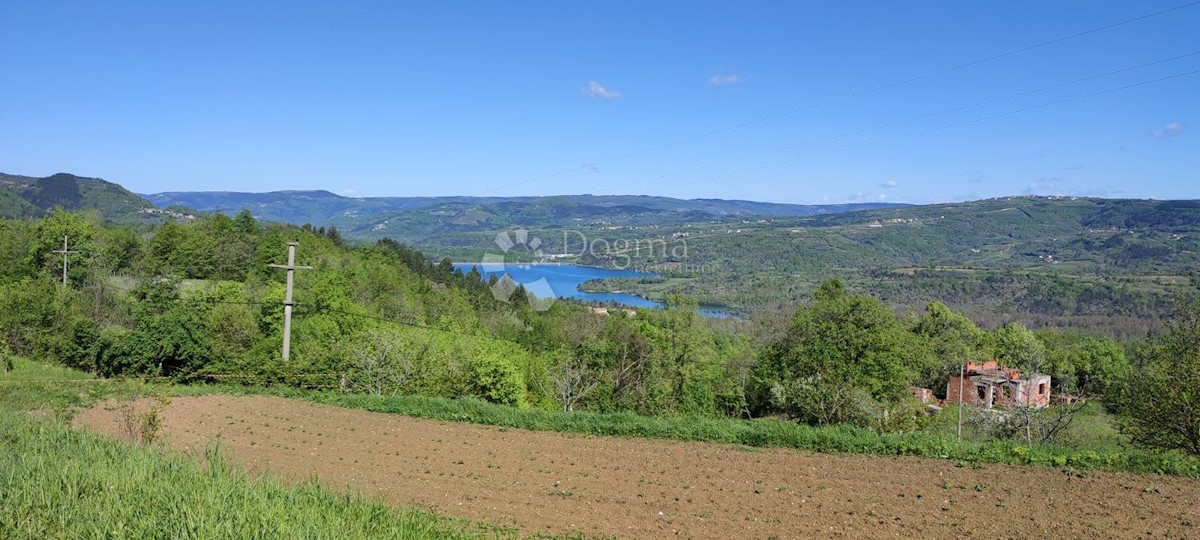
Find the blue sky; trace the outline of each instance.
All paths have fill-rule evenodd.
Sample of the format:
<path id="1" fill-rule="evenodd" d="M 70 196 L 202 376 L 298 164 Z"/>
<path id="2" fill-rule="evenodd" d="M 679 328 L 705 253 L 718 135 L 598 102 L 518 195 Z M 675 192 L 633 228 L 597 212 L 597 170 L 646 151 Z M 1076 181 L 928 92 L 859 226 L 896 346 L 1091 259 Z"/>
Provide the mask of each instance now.
<path id="1" fill-rule="evenodd" d="M 1199 70 L 1199 54 L 970 108 L 957 108 L 1200 51 L 1200 4 L 828 105 L 816 104 L 1187 3 L 1176 1 L 696 2 L 686 6 L 657 2 L 355 2 L 349 7 L 329 2 L 49 2 L 0 5 L 0 171 L 40 176 L 62 171 L 116 181 L 135 191 L 323 189 L 354 196 L 607 194 L 626 193 L 807 203 L 889 200 L 919 203 L 1032 193 L 1121 197 L 1200 198 L 1200 75 L 1194 74 L 1085 98 L 1077 97 Z M 1021 112 L 1009 112 L 1064 100 L 1074 100 Z M 729 127 L 797 110 L 735 129 Z"/>

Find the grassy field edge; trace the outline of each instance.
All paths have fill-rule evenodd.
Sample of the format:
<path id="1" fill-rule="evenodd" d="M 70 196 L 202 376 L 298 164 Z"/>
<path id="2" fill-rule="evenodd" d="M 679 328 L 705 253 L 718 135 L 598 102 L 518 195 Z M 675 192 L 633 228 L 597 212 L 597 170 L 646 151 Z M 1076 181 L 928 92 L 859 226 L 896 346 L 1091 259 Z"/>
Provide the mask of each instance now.
<path id="1" fill-rule="evenodd" d="M 397 508 L 310 478 L 292 487 L 270 476 L 253 476 L 228 462 L 218 446 L 211 446 L 201 455 L 180 454 L 157 447 L 141 447 L 70 426 L 67 421 L 79 410 L 109 399 L 123 400 L 197 390 L 135 381 L 94 381 L 86 374 L 48 363 L 16 358 L 14 372 L 0 376 L 0 538 L 339 538 L 440 539 L 517 538 L 523 535 L 515 528 L 452 518 L 417 509 Z"/>
<path id="2" fill-rule="evenodd" d="M 219 451 L 211 447 L 202 461 L 146 448 L 144 449 L 14 411 L 0 410 L 0 503 L 0 536 L 11 538 L 342 538 L 453 539 L 511 537 L 515 532 L 437 516 L 424 511 L 391 508 L 353 494 L 340 493 L 311 480 L 289 488 L 268 477 L 251 479 L 245 472 L 226 463 Z"/>

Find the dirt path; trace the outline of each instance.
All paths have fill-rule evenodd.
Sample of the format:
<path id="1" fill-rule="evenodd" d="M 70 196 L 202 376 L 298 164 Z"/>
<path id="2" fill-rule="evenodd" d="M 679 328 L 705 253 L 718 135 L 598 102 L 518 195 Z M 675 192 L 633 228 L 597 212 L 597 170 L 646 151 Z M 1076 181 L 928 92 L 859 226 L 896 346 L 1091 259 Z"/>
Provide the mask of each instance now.
<path id="1" fill-rule="evenodd" d="M 819 536 L 890 538 L 1200 538 L 1200 480 L 1115 473 L 1066 474 L 1053 468 L 988 465 L 976 470 L 941 460 L 748 449 L 726 445 L 568 435 L 426 420 L 347 409 L 273 397 L 207 396 L 175 399 L 162 413 L 168 445 L 183 450 L 201 448 L 216 437 L 235 460 L 255 470 L 268 470 L 296 481 L 317 474 L 325 483 L 348 486 L 402 505 L 426 507 L 447 515 L 517 525 L 525 532 L 579 532 L 628 538 L 809 538 Z M 119 435 L 119 414 L 100 405 L 81 415 L 76 422 L 111 435 Z"/>

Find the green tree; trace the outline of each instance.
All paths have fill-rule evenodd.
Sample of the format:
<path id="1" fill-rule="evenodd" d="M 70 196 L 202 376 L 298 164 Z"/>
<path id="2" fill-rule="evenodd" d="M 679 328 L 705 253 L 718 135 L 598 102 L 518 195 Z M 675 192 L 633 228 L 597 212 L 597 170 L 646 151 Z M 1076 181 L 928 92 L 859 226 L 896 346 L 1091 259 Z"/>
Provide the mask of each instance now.
<path id="1" fill-rule="evenodd" d="M 70 256 L 68 278 L 70 283 L 78 284 L 86 281 L 92 258 L 97 254 L 93 240 L 96 234 L 97 227 L 82 214 L 69 212 L 56 207 L 49 216 L 36 222 L 33 228 L 32 243 L 28 252 L 28 264 L 37 271 L 39 275 L 60 279 L 62 274 L 62 255 L 53 253 L 53 250 L 62 250 L 65 236 L 69 244 L 69 249 L 80 253 Z"/>
<path id="2" fill-rule="evenodd" d="M 141 303 L 137 312 L 137 323 L 135 329 L 118 344 L 113 352 L 104 358 L 104 363 L 97 368 L 103 375 L 163 375 L 168 376 L 187 375 L 201 369 L 211 358 L 212 348 L 206 323 L 196 308 L 181 301 L 175 283 L 167 280 L 157 280 L 143 285 L 135 292 L 135 296 Z"/>
<path id="3" fill-rule="evenodd" d="M 938 363 L 925 343 L 904 328 L 882 302 L 870 297 L 846 294 L 841 282 L 834 280 L 821 285 L 812 302 L 797 309 L 784 338 L 768 346 L 755 372 L 756 406 L 760 412 L 784 412 L 802 420 L 817 423 L 862 420 L 856 411 L 868 410 L 869 405 L 864 398 L 888 404 L 899 402 L 907 397 L 907 391 L 921 372 Z"/>
<path id="4" fill-rule="evenodd" d="M 520 371 L 508 360 L 494 353 L 485 353 L 472 360 L 470 368 L 470 390 L 472 394 L 492 402 L 509 405 L 523 405 L 525 401 L 526 388 L 525 381 Z"/>
<path id="5" fill-rule="evenodd" d="M 1125 379 L 1117 395 L 1117 403 L 1126 420 L 1125 427 L 1134 442 L 1151 447 L 1182 450 L 1194 455 L 1200 455 L 1200 298 L 1191 297 L 1178 300 L 1175 314 L 1166 332 L 1155 339 L 1142 356 L 1129 377 Z"/>
<path id="6" fill-rule="evenodd" d="M 1131 369 L 1131 363 L 1124 349 L 1112 339 L 1099 336 L 1087 336 L 1072 332 L 1046 330 L 1037 332 L 1039 339 L 1046 345 L 1047 357 L 1045 372 L 1053 377 L 1054 385 L 1062 392 L 1090 395 L 1103 395 L 1109 393 L 1113 385 L 1125 378 Z"/>
<path id="7" fill-rule="evenodd" d="M 29 251 L 32 244 L 31 238 L 32 228 L 28 222 L 0 219 L 0 283 L 19 279 L 31 274 Z"/>
<path id="8" fill-rule="evenodd" d="M 658 356 L 662 359 L 664 372 L 670 383 L 670 397 L 676 407 L 682 412 L 693 414 L 714 414 L 716 410 L 716 394 L 713 386 L 721 371 L 712 337 L 712 330 L 697 312 L 698 304 L 694 298 L 681 295 L 668 295 L 664 309 L 656 313 L 651 322 L 656 328 Z"/>
<path id="9" fill-rule="evenodd" d="M 939 394 L 945 390 L 949 374 L 958 372 L 958 367 L 970 362 L 977 362 L 987 357 L 984 347 L 985 333 L 970 320 L 955 312 L 941 302 L 934 302 L 927 305 L 925 314 L 917 319 L 913 329 L 914 333 L 925 338 L 932 348 L 932 352 L 940 361 L 939 367 L 931 372 L 921 374 L 922 383 L 929 386 Z"/>
<path id="10" fill-rule="evenodd" d="M 991 334 L 990 347 L 993 354 L 1000 362 L 1014 368 L 1030 373 L 1041 372 L 1046 361 L 1046 350 L 1045 346 L 1036 334 L 1017 321 L 1000 327 Z"/>

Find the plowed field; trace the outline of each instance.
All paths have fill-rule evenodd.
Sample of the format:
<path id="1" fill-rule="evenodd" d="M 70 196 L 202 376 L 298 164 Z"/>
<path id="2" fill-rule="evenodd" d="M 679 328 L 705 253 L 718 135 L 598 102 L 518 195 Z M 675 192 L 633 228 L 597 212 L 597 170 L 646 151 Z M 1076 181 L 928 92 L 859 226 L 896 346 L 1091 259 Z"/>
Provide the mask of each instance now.
<path id="1" fill-rule="evenodd" d="M 810 538 L 815 537 L 926 538 L 1200 538 L 1200 481 L 1171 477 L 1097 472 L 1068 474 L 1052 468 L 986 465 L 981 468 L 961 467 L 943 460 L 750 449 L 727 445 L 642 439 L 586 437 L 408 418 L 272 397 L 205 396 L 174 399 L 162 412 L 164 441 L 175 450 L 197 450 L 217 439 L 234 460 L 250 468 L 298 481 L 316 475 L 326 484 L 348 487 L 399 505 L 425 507 L 446 515 L 519 526 L 523 532 L 571 533 L 628 538 Z M 119 437 L 121 418 L 110 404 L 93 408 L 78 417 L 79 424 Z"/>

